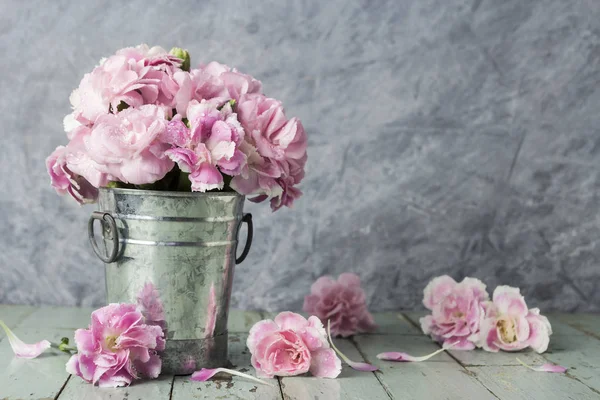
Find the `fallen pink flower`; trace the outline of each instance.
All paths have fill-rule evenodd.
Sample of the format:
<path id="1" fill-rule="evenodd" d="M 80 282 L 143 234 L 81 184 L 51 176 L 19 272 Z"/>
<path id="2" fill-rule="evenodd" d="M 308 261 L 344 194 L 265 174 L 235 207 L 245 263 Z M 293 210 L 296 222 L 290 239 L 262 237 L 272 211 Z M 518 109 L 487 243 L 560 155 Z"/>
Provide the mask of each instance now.
<path id="1" fill-rule="evenodd" d="M 376 356 L 379 359 L 388 361 L 407 362 L 420 362 L 425 361 L 437 355 L 438 354 L 450 349 L 461 342 L 459 341 L 449 345 L 445 346 L 429 354 L 424 356 L 420 356 L 416 357 L 404 352 L 387 352 L 381 353 Z"/>
<path id="2" fill-rule="evenodd" d="M 540 366 L 531 366 L 525 363 L 518 358 L 515 359 L 520 363 L 520 364 L 529 369 L 538 372 L 562 373 L 564 373 L 567 371 L 567 368 L 562 366 L 548 363 L 544 364 Z"/>
<path id="3" fill-rule="evenodd" d="M 332 347 L 335 351 L 340 357 L 345 362 L 352 368 L 359 371 L 366 372 L 374 372 L 380 369 L 376 366 L 362 362 L 356 362 L 351 360 L 336 347 L 332 339 L 330 326 L 330 322 L 328 319 L 327 332 L 328 338 L 330 343 Z"/>
<path id="4" fill-rule="evenodd" d="M 37 357 L 41 354 L 46 350 L 51 347 L 51 343 L 49 341 L 45 340 L 32 344 L 27 344 L 20 340 L 8 327 L 1 319 L 0 321 L 0 325 L 4 330 L 9 341 L 9 343 L 14 353 L 17 358 L 32 359 Z"/>
<path id="5" fill-rule="evenodd" d="M 218 373 L 221 372 L 226 373 L 232 375 L 243 377 L 250 380 L 273 387 L 273 385 L 265 381 L 255 377 L 235 370 L 223 368 L 219 368 L 211 369 L 202 368 L 202 369 L 193 373 L 190 379 L 194 381 L 204 382 L 208 380 Z"/>
<path id="6" fill-rule="evenodd" d="M 318 317 L 323 321 L 327 320 L 331 321 L 331 329 L 334 336 L 347 337 L 358 333 L 374 331 L 376 327 L 374 320 L 367 307 L 365 293 L 361 286 L 361 281 L 359 276 L 353 273 L 343 273 L 336 280 L 329 276 L 320 277 L 311 285 L 311 293 L 305 296 L 303 310 Z"/>
<path id="7" fill-rule="evenodd" d="M 327 333 L 320 319 L 315 316 L 311 316 L 307 319 L 300 315 L 292 312 L 286 311 L 278 314 L 273 320 L 267 319 L 257 322 L 250 330 L 247 341 L 247 346 L 251 354 L 251 362 L 256 371 L 257 376 L 264 378 L 271 378 L 275 376 L 295 376 L 310 372 L 314 377 L 331 378 L 336 378 L 341 371 L 341 361 L 330 346 L 327 337 Z"/>

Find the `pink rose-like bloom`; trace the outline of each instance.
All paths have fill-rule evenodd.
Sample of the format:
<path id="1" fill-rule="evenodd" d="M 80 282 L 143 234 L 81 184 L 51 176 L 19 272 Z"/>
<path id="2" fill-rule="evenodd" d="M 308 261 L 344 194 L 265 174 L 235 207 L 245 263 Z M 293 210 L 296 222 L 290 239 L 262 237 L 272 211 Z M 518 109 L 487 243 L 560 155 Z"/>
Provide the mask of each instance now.
<path id="1" fill-rule="evenodd" d="M 160 326 L 147 324 L 141 312 L 132 304 L 111 304 L 93 312 L 89 329 L 78 329 L 75 333 L 75 337 L 78 353 L 72 356 L 65 367 L 68 373 L 79 376 L 87 382 L 97 384 L 102 387 L 115 387 L 129 385 L 134 380 L 142 377 L 149 378 L 156 378 L 160 374 L 162 363 L 156 352 L 164 349 L 165 342 L 163 332 Z"/>
<path id="2" fill-rule="evenodd" d="M 171 146 L 159 140 L 168 125 L 163 110 L 159 107 L 152 105 L 145 105 L 138 108 L 130 108 L 122 111 L 117 114 L 106 114 L 99 117 L 91 130 L 90 134 L 84 140 L 87 152 L 94 161 L 102 166 L 104 172 L 122 182 L 136 184 L 149 184 L 161 179 L 173 168 L 174 164 L 164 153 Z"/>
<path id="3" fill-rule="evenodd" d="M 473 335 L 479 332 L 481 318 L 484 313 L 482 302 L 489 298 L 485 285 L 480 280 L 472 278 L 465 278 L 462 282 L 458 283 L 450 277 L 446 275 L 434 279 L 425 287 L 423 304 L 433 313 L 420 319 L 421 326 L 424 333 L 431 336 L 437 341 L 441 342 L 445 345 L 453 345 L 452 349 L 461 350 L 470 350 L 475 348 L 475 344 L 471 340 Z"/>
<path id="4" fill-rule="evenodd" d="M 300 315 L 290 312 L 282 312 L 276 316 L 274 320 L 263 320 L 258 322 L 251 328 L 247 341 L 247 345 L 252 356 L 251 361 L 257 372 L 257 376 L 270 379 L 274 376 L 292 376 L 302 374 L 310 371 L 313 375 L 319 377 L 334 378 L 338 376 L 341 371 L 341 362 L 327 341 L 327 335 L 322 323 L 316 316 L 312 316 L 307 319 Z"/>
<path id="5" fill-rule="evenodd" d="M 179 71 L 174 74 L 174 80 L 177 82 L 178 90 L 175 96 L 177 113 L 186 118 L 187 109 L 189 104 L 192 100 L 215 100 L 222 103 L 231 99 L 238 101 L 241 96 L 245 94 L 261 93 L 262 87 L 261 82 L 248 75 L 242 73 L 225 65 L 215 62 L 211 62 L 196 69 L 192 69 L 189 73 L 184 71 Z"/>
<path id="6" fill-rule="evenodd" d="M 192 191 L 204 191 L 223 188 L 224 182 L 222 173 L 232 176 L 239 175 L 246 163 L 246 157 L 238 148 L 244 137 L 244 131 L 237 120 L 236 114 L 232 112 L 231 106 L 227 103 L 220 111 L 217 103 L 204 101 L 200 102 L 194 100 L 189 103 L 187 114 L 191 128 L 189 129 L 179 120 L 174 120 L 170 122 L 163 140 L 174 146 L 165 153 L 171 160 L 177 163 L 180 169 L 185 172 L 190 173 L 189 178 L 192 184 Z"/>
<path id="7" fill-rule="evenodd" d="M 248 167 L 247 172 L 233 179 L 231 184 L 234 189 L 242 194 L 254 196 L 251 200 L 257 202 L 271 199 L 271 206 L 274 211 L 285 205 L 291 207 L 294 200 L 300 196 L 301 192 L 294 187 L 304 178 L 304 168 L 306 161 L 307 136 L 302 125 L 298 119 L 294 118 L 288 120 L 280 102 L 260 94 L 249 93 L 241 96 L 237 107 L 238 115 L 241 124 L 246 132 L 246 145 L 241 147 L 248 160 Z"/>
<path id="8" fill-rule="evenodd" d="M 359 276 L 352 273 L 344 273 L 339 276 L 337 281 L 329 276 L 321 277 L 314 282 L 311 288 L 311 294 L 305 296 L 303 310 L 315 315 L 323 321 L 330 321 L 331 335 L 346 337 L 362 332 L 369 332 L 375 329 L 376 325 L 372 316 L 367 309 L 365 293 L 362 288 Z"/>
<path id="9" fill-rule="evenodd" d="M 181 60 L 169 55 L 165 50 L 158 47 L 150 48 L 144 44 L 135 48 L 126 48 L 103 60 L 91 73 L 85 74 L 78 88 L 73 91 L 70 100 L 74 111 L 71 119 L 85 125 L 93 125 L 98 117 L 109 113 L 109 109 L 116 113 L 121 101 L 132 107 L 138 107 L 144 104 L 158 104 L 173 105 L 178 87 L 173 76 L 179 69 Z"/>
<path id="10" fill-rule="evenodd" d="M 495 352 L 500 350 L 511 351 L 516 351 L 531 347 L 535 352 L 542 353 L 546 351 L 549 343 L 549 337 L 552 333 L 551 325 L 546 317 L 541 315 L 538 308 L 528 309 L 524 298 L 520 293 L 520 289 L 507 286 L 498 286 L 493 293 L 492 301 L 484 303 L 485 313 L 482 317 L 479 334 L 474 337 L 478 345 L 485 350 Z"/>

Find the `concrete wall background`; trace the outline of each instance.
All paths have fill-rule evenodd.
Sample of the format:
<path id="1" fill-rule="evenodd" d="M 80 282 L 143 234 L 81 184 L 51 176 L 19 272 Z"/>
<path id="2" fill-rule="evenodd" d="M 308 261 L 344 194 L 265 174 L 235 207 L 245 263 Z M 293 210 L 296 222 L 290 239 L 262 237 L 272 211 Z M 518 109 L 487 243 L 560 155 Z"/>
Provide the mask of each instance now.
<path id="1" fill-rule="evenodd" d="M 58 145 L 65 142 L 61 120 L 69 110 L 68 95 L 100 58 L 122 47 L 143 43 L 189 48 L 194 63 L 216 60 L 232 65 L 261 79 L 267 93 L 284 101 L 288 114 L 300 117 L 310 136 L 308 171 L 303 187 L 305 195 L 293 209 L 272 214 L 266 205 L 248 205 L 255 216 L 256 238 L 249 259 L 236 270 L 233 306 L 266 309 L 299 309 L 311 283 L 320 275 L 353 271 L 361 274 L 372 310 L 418 307 L 428 279 L 445 272 L 459 279 L 467 275 L 483 278 L 491 289 L 498 284 L 520 285 L 531 306 L 559 310 L 600 311 L 600 205 L 599 201 L 600 177 L 600 2 L 569 0 L 445 0 L 221 1 L 89 2 L 0 0 L 0 127 L 0 188 L 0 302 L 33 304 L 100 305 L 104 301 L 103 268 L 88 246 L 85 230 L 91 207 L 80 208 L 69 199 L 56 196 L 49 184 L 43 160 Z"/>

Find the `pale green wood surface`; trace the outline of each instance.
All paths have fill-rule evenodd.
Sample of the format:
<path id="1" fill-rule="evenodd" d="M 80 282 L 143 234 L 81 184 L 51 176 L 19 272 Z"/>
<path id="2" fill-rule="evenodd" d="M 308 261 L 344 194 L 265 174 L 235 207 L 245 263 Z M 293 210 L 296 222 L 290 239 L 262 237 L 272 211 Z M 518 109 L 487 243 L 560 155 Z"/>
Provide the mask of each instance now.
<path id="1" fill-rule="evenodd" d="M 491 366 L 489 367 L 474 367 L 468 369 L 475 377 L 500 399 L 521 400 L 541 399 L 546 400 L 578 400 L 599 399 L 599 395 L 588 387 L 565 375 L 561 374 L 540 373 L 517 367 L 501 367 Z"/>
<path id="2" fill-rule="evenodd" d="M 188 376 L 177 376 L 174 381 L 172 397 L 173 400 L 206 399 L 281 399 L 281 394 L 277 379 L 264 379 L 274 386 L 269 386 L 253 382 L 243 378 L 235 376 L 231 377 L 218 378 L 208 382 L 199 382 L 191 381 Z M 230 334 L 229 343 L 229 360 L 233 364 L 232 368 L 245 373 L 255 376 L 255 371 L 250 362 L 250 354 L 246 347 L 247 334 L 235 334 Z"/>
<path id="3" fill-rule="evenodd" d="M 26 317 L 35 311 L 36 311 L 36 307 L 30 306 L 8 305 L 0 305 L 0 320 L 3 320 L 7 326 L 12 329 L 13 328 Z M 5 337 L 4 331 L 0 329 L 0 340 Z"/>
<path id="4" fill-rule="evenodd" d="M 600 316 L 596 314 L 553 314 L 552 317 L 582 332 L 600 339 Z"/>
<path id="5" fill-rule="evenodd" d="M 0 399 L 52 399 L 56 397 L 69 377 L 65 369 L 65 364 L 69 358 L 67 354 L 54 351 L 48 351 L 36 359 L 30 360 L 15 358 L 8 341 L 3 339 L 0 343 Z M 45 339 L 55 342 L 59 342 L 61 337 L 68 336 L 72 337 L 73 331 L 55 328 L 40 327 L 36 328 L 21 328 L 17 326 L 13 330 L 18 337 L 25 342 L 32 343 Z"/>
<path id="6" fill-rule="evenodd" d="M 600 315 L 553 314 L 549 316 L 554 331 L 549 351 L 541 355 L 529 351 L 514 353 L 487 353 L 483 351 L 449 351 L 423 363 L 397 363 L 381 361 L 374 356 L 383 351 L 403 351 L 424 356 L 440 346 L 421 334 L 418 320 L 425 312 L 403 313 L 389 312 L 374 315 L 379 327 L 375 334 L 361 334 L 352 339 L 335 339 L 337 345 L 353 360 L 370 362 L 381 367 L 382 372 L 362 373 L 343 366 L 342 374 L 336 379 L 321 379 L 307 376 L 270 379 L 275 387 L 264 386 L 236 377 L 217 377 L 208 382 L 193 382 L 187 377 L 164 376 L 156 380 L 139 382 L 127 388 L 110 389 L 93 387 L 77 377 L 69 377 L 65 370 L 66 354 L 51 350 L 36 360 L 23 360 L 14 358 L 8 342 L 0 332 L 0 400 L 31 399 L 124 399 L 128 400 L 179 399 L 287 399 L 291 400 L 318 399 L 322 400 L 337 399 L 507 399 L 600 399 Z M 26 343 L 47 339 L 57 343 L 64 335 L 72 338 L 74 329 L 88 327 L 92 308 L 40 307 L 0 305 L 0 316 Z M 229 318 L 230 342 L 230 359 L 235 369 L 254 374 L 245 340 L 252 325 L 261 319 L 274 317 L 275 313 L 232 311 Z M 537 365 L 550 361 L 569 368 L 567 375 L 532 372 L 516 363 L 517 356 L 524 361 Z"/>
<path id="7" fill-rule="evenodd" d="M 382 352 L 395 351 L 407 352 L 417 356 L 428 354 L 438 349 L 438 345 L 425 336 L 372 335 L 356 336 L 356 342 L 360 351 L 372 362 L 379 366 L 383 373 L 379 375 L 379 379 L 389 392 L 400 395 L 409 399 L 471 399 L 486 400 L 495 398 L 484 386 L 475 379 L 459 364 L 447 354 L 443 353 L 429 361 L 417 363 L 403 363 L 377 360 L 376 355 Z"/>
<path id="8" fill-rule="evenodd" d="M 141 384 L 136 384 L 126 388 L 101 388 L 91 385 L 76 377 L 71 377 L 60 395 L 60 400 L 138 400 L 165 399 L 169 399 L 173 381 L 173 376 L 162 376 L 154 380 L 145 381 Z"/>
<path id="9" fill-rule="evenodd" d="M 323 379 L 303 376 L 299 377 L 286 377 L 280 379 L 282 390 L 286 400 L 323 399 L 336 399 L 359 400 L 363 399 L 376 400 L 390 399 L 388 395 L 380 384 L 374 373 L 355 371 L 343 363 L 342 373 L 335 379 Z M 336 346 L 353 361 L 365 361 L 352 342 L 348 340 L 335 339 Z"/>

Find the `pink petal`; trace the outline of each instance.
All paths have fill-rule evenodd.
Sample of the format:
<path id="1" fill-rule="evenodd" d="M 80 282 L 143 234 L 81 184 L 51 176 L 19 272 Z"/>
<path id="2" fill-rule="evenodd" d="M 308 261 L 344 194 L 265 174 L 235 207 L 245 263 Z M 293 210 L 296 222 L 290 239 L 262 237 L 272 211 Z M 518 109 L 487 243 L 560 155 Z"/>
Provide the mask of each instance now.
<path id="1" fill-rule="evenodd" d="M 227 373 L 231 375 L 239 376 L 257 382 L 270 386 L 274 386 L 267 382 L 250 375 L 233 370 L 224 368 L 209 369 L 203 368 L 201 370 L 193 373 L 190 379 L 194 381 L 204 382 L 208 380 L 218 373 L 221 372 Z"/>
<path id="2" fill-rule="evenodd" d="M 341 284 L 350 287 L 359 287 L 361 286 L 361 282 L 360 278 L 357 274 L 351 273 L 343 273 L 341 274 L 340 274 L 337 281 Z"/>
<path id="3" fill-rule="evenodd" d="M 8 327 L 1 319 L 0 321 L 0 325 L 4 330 L 9 341 L 9 343 L 14 353 L 17 358 L 32 359 L 37 357 L 50 347 L 51 345 L 50 341 L 45 340 L 32 344 L 27 344 L 20 340 Z"/>
<path id="4" fill-rule="evenodd" d="M 331 378 L 335 378 L 341 373 L 341 362 L 333 349 L 329 348 L 325 349 L 323 348 L 312 352 L 311 357 L 312 355 L 310 370 L 311 374 L 316 377 Z"/>
<path id="5" fill-rule="evenodd" d="M 493 293 L 493 302 L 500 314 L 506 314 L 515 317 L 526 317 L 529 311 L 525 302 L 524 297 L 520 294 L 520 290 L 521 289 L 507 286 L 497 286 Z"/>
<path id="6" fill-rule="evenodd" d="M 306 328 L 309 324 L 306 318 L 299 314 L 288 311 L 279 313 L 274 319 L 274 322 L 283 330 L 301 331 Z"/>
<path id="7" fill-rule="evenodd" d="M 379 359 L 388 361 L 409 362 L 420 362 L 425 361 L 440 353 L 445 351 L 459 344 L 461 342 L 456 342 L 444 347 L 424 356 L 413 356 L 407 353 L 401 352 L 386 352 L 378 354 L 377 357 Z"/>
<path id="8" fill-rule="evenodd" d="M 457 284 L 455 280 L 447 275 L 435 277 L 432 281 L 430 281 L 424 290 L 423 304 L 427 309 L 432 310 L 434 306 L 442 301 L 447 295 L 451 293 L 454 288 Z"/>
<path id="9" fill-rule="evenodd" d="M 328 319 L 327 334 L 332 347 L 343 360 L 352 368 L 359 371 L 367 372 L 371 372 L 379 370 L 379 368 L 373 365 L 367 363 L 361 362 L 356 362 L 351 360 L 338 349 L 333 342 L 331 335 L 330 322 Z"/>
<path id="10" fill-rule="evenodd" d="M 79 352 L 83 354 L 89 355 L 95 352 L 99 349 L 99 342 L 95 341 L 93 335 L 91 331 L 87 329 L 78 329 L 75 331 L 74 338 Z"/>
<path id="11" fill-rule="evenodd" d="M 246 344 L 252 354 L 257 345 L 263 338 L 272 333 L 279 330 L 278 325 L 274 321 L 270 320 L 261 320 L 253 325 L 249 332 Z"/>
<path id="12" fill-rule="evenodd" d="M 191 150 L 183 148 L 174 148 L 169 150 L 165 151 L 165 155 L 175 162 L 183 172 L 190 173 L 193 169 L 198 161 L 198 155 Z"/>
<path id="13" fill-rule="evenodd" d="M 192 184 L 192 191 L 196 191 L 205 192 L 209 190 L 216 189 L 221 189 L 224 183 L 223 181 L 223 177 L 219 171 L 216 167 L 207 163 L 202 163 L 199 168 L 190 174 L 189 178 Z"/>
<path id="14" fill-rule="evenodd" d="M 544 364 L 540 366 L 531 366 L 525 363 L 518 358 L 517 357 L 517 361 L 521 364 L 527 368 L 537 372 L 563 373 L 567 372 L 567 368 L 562 366 L 548 363 Z"/>
<path id="15" fill-rule="evenodd" d="M 134 362 L 135 369 L 145 377 L 153 379 L 158 377 L 161 371 L 162 366 L 162 362 L 160 357 L 156 354 L 152 354 L 147 362 Z"/>

